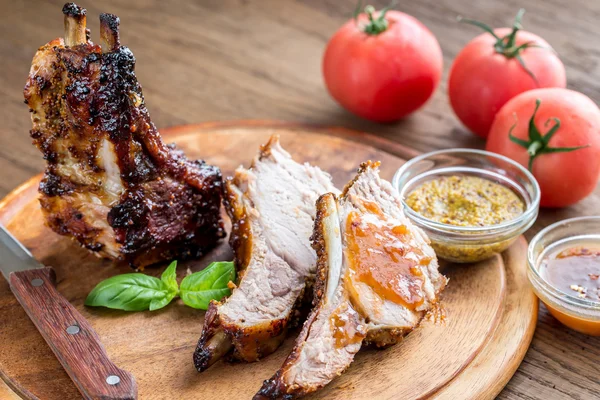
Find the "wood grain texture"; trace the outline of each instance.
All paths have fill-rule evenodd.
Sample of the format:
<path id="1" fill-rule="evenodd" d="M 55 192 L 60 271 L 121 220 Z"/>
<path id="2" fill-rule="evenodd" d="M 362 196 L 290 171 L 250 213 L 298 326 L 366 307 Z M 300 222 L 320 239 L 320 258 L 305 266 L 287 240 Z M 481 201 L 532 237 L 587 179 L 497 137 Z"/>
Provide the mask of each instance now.
<path id="1" fill-rule="evenodd" d="M 367 349 L 360 352 L 349 370 L 312 398 L 362 399 L 367 397 L 417 399 L 431 396 L 444 390 L 458 390 L 467 398 L 479 398 L 482 394 L 497 394 L 519 365 L 533 334 L 537 304 L 527 283 L 521 258 L 507 267 L 499 255 L 487 261 L 471 265 L 444 265 L 444 272 L 452 280 L 442 297 L 448 318 L 444 325 L 426 321 L 400 344 L 381 351 Z M 185 307 L 179 302 L 157 312 L 133 313 L 83 307 L 83 300 L 96 283 L 128 268 L 96 258 L 68 239 L 51 233 L 43 225 L 35 189 L 38 181 L 30 181 L 0 204 L 0 220 L 44 263 L 56 266 L 59 279 L 59 289 L 90 322 L 99 334 L 112 359 L 137 377 L 141 399 L 196 398 L 226 399 L 251 397 L 258 389 L 262 381 L 276 371 L 293 345 L 293 337 L 288 338 L 280 350 L 257 364 L 219 362 L 201 375 L 196 372 L 191 361 L 191 356 L 202 326 L 203 312 Z M 219 123 L 177 128 L 163 132 L 165 139 L 176 142 L 191 157 L 203 157 L 210 163 L 219 163 L 227 176 L 241 163 L 248 164 L 260 145 L 275 131 L 281 135 L 282 144 L 298 161 L 308 161 L 331 172 L 337 186 L 342 186 L 353 177 L 357 165 L 366 159 L 382 160 L 382 177 L 390 179 L 395 171 L 413 151 L 407 147 L 378 139 L 373 146 L 362 145 L 358 139 L 369 140 L 368 135 L 336 128 L 330 129 L 278 123 L 255 122 L 244 124 Z M 78 398 L 78 394 L 47 349 L 41 348 L 26 360 L 19 357 L 27 348 L 39 346 L 39 339 L 31 323 L 5 286 L 0 283 L 0 318 L 9 321 L 8 329 L 0 332 L 0 341 L 13 343 L 12 347 L 0 350 L 0 373 L 18 392 L 29 398 L 65 399 Z M 203 269 L 211 260 L 231 258 L 229 247 L 224 241 L 220 247 L 202 259 L 189 262 L 179 269 L 179 278 L 184 277 L 186 267 L 193 271 Z M 511 340 L 510 345 L 495 345 L 494 338 L 502 325 Z M 486 377 L 471 371 L 474 360 L 495 370 Z M 525 252 L 526 242 L 522 239 L 510 250 L 521 254 Z M 162 267 L 147 272 L 158 276 Z M 468 380 L 462 379 L 463 374 L 472 375 Z M 429 372 L 415 375 L 414 370 Z"/>
<path id="2" fill-rule="evenodd" d="M 321 79 L 320 64 L 323 49 L 328 38 L 352 13 L 356 2 L 352 0 L 260 0 L 204 0 L 200 2 L 147 0 L 81 0 L 81 4 L 88 8 L 88 23 L 94 39 L 98 37 L 98 13 L 111 12 L 121 16 L 123 43 L 131 48 L 138 61 L 136 69 L 154 122 L 161 127 L 212 120 L 266 118 L 341 126 L 371 132 L 400 143 L 408 144 L 422 151 L 453 147 L 483 147 L 483 141 L 467 132 L 455 118 L 447 101 L 446 80 L 451 62 L 463 45 L 480 32 L 475 28 L 456 24 L 456 15 L 480 19 L 494 26 L 507 26 L 520 6 L 528 9 L 523 21 L 525 28 L 544 37 L 560 55 L 567 68 L 568 86 L 584 93 L 597 102 L 600 98 L 600 51 L 598 47 L 600 10 L 600 1 L 572 0 L 567 3 L 556 0 L 424 0 L 400 3 L 398 8 L 415 16 L 427 25 L 439 39 L 444 55 L 444 73 L 441 85 L 431 101 L 419 112 L 399 123 L 380 125 L 361 120 L 340 109 L 329 97 Z M 27 133 L 31 125 L 22 97 L 22 90 L 35 48 L 62 34 L 61 0 L 3 0 L 0 16 L 0 146 L 0 195 L 4 195 L 21 183 L 42 170 L 43 162 Z M 600 387 L 597 373 L 600 360 L 600 338 L 592 338 L 564 328 L 541 306 L 537 330 L 524 362 L 499 397 L 503 399 L 588 399 L 596 397 Z M 535 226 L 525 235 L 529 239 L 542 228 L 558 220 L 579 215 L 597 215 L 600 191 L 596 191 L 591 197 L 572 207 L 561 210 L 543 210 Z M 373 4 L 381 8 L 388 0 L 373 0 Z"/>
<path id="3" fill-rule="evenodd" d="M 436 394 L 435 398 L 451 400 L 464 398 L 465 393 L 474 392 L 478 393 L 478 398 L 494 398 L 506 384 L 511 377 L 507 372 L 513 370 L 528 349 L 522 345 L 521 337 L 531 336 L 530 326 L 535 324 L 537 317 L 537 306 L 533 307 L 535 311 L 529 315 L 529 319 L 520 317 L 518 313 L 511 312 L 515 309 L 531 307 L 531 304 L 537 304 L 538 300 L 532 291 L 527 297 L 522 295 L 523 291 L 527 291 L 530 287 L 526 276 L 527 244 L 525 239 L 521 237 L 518 242 L 502 254 L 503 261 L 506 268 L 507 278 L 506 294 L 501 322 L 486 346 L 476 357 L 455 382 L 455 384 L 446 386 Z M 504 353 L 500 357 L 498 353 Z M 494 359 L 494 363 L 488 361 Z M 468 381 L 468 385 L 463 384 Z"/>
<path id="4" fill-rule="evenodd" d="M 17 395 L 15 391 L 10 388 L 7 384 L 7 383 L 0 379 L 0 398 L 4 400 L 22 400 L 21 396 Z"/>
<path id="5" fill-rule="evenodd" d="M 14 295 L 56 356 L 56 357 L 86 400 L 137 400 L 137 387 L 134 377 L 129 373 L 120 369 L 111 362 L 96 332 L 80 313 L 55 288 L 55 272 L 51 267 L 14 272 L 10 274 L 10 288 Z M 109 384 L 109 379 L 119 379 Z"/>

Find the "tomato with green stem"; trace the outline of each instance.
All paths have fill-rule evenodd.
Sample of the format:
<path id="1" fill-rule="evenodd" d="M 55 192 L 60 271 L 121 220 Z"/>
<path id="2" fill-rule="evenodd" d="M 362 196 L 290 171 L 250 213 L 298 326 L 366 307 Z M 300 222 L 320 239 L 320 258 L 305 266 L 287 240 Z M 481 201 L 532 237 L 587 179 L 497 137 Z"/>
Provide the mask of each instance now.
<path id="1" fill-rule="evenodd" d="M 487 150 L 504 155 L 520 163 L 531 171 L 540 185 L 541 193 L 541 207 L 564 207 L 575 203 L 588 196 L 595 189 L 600 177 L 600 108 L 590 99 L 581 93 L 561 88 L 547 88 L 529 91 L 521 94 L 507 102 L 498 113 L 492 125 L 486 146 Z"/>
<path id="2" fill-rule="evenodd" d="M 391 122 L 406 116 L 423 106 L 432 95 L 439 83 L 441 77 L 443 60 L 440 46 L 433 34 L 419 21 L 413 17 L 404 13 L 386 8 L 377 13 L 372 6 L 366 6 L 363 13 L 357 12 L 355 18 L 342 26 L 329 41 L 325 50 L 322 67 L 325 83 L 331 96 L 346 109 L 364 118 L 379 122 Z M 356 11 L 360 11 L 360 4 Z"/>
<path id="3" fill-rule="evenodd" d="M 524 13 L 522 8 L 515 18 L 512 28 L 492 29 L 487 25 L 478 21 L 463 19 L 461 21 L 481 28 L 486 31 L 472 40 L 463 48 L 454 61 L 449 74 L 448 93 L 451 105 L 456 115 L 466 127 L 479 136 L 486 138 L 496 114 L 508 100 L 528 90 L 550 87 L 566 87 L 566 76 L 564 66 L 556 54 L 545 40 L 535 34 L 522 30 L 521 20 Z"/>

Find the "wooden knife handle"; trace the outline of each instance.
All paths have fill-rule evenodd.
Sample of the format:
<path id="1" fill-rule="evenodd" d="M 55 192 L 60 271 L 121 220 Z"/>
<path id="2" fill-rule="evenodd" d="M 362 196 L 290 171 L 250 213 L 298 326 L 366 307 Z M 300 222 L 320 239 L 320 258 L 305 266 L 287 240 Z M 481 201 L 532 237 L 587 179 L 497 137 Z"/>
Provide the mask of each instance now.
<path id="1" fill-rule="evenodd" d="M 12 291 L 85 399 L 120 400 L 137 399 L 137 386 L 133 375 L 120 369 L 111 362 L 97 334 L 84 318 L 57 290 L 55 284 L 55 272 L 50 267 L 10 273 L 10 286 Z"/>

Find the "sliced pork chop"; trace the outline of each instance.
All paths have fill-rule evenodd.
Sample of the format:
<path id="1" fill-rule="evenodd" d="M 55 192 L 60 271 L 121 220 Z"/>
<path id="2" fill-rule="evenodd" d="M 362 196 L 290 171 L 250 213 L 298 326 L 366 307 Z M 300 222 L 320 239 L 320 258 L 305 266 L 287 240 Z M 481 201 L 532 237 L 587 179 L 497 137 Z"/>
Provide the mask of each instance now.
<path id="1" fill-rule="evenodd" d="M 329 175 L 316 167 L 295 162 L 280 145 L 278 136 L 273 136 L 254 160 L 250 169 L 238 168 L 236 175 L 225 183 L 226 209 L 232 220 L 231 244 L 235 253 L 235 262 L 240 274 L 240 281 L 230 297 L 224 303 L 212 302 L 206 315 L 203 331 L 194 356 L 194 364 L 199 371 L 203 371 L 224 355 L 232 351 L 233 358 L 251 362 L 271 353 L 281 344 L 298 304 L 301 300 L 308 281 L 313 280 L 316 266 L 316 255 L 310 243 L 316 211 L 315 204 L 319 196 L 327 192 L 336 191 Z"/>
<path id="2" fill-rule="evenodd" d="M 348 367 L 363 343 L 381 347 L 394 344 L 418 325 L 428 311 L 437 306 L 439 295 L 448 280 L 438 272 L 437 260 L 425 234 L 404 216 L 400 199 L 390 184 L 379 177 L 376 162 L 362 165 L 356 178 L 348 184 L 339 199 L 332 194 L 322 195 L 317 204 L 317 216 L 313 238 L 313 245 L 318 254 L 318 270 L 315 286 L 314 308 L 306 321 L 293 349 L 281 368 L 271 379 L 266 381 L 254 399 L 290 399 L 313 392 L 326 385 Z"/>

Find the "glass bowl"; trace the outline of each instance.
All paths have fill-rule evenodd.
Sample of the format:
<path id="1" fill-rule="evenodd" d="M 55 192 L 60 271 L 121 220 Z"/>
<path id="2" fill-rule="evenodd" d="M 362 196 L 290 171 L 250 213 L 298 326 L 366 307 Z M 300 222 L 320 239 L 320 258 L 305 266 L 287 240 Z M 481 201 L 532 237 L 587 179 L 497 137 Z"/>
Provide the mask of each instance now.
<path id="1" fill-rule="evenodd" d="M 406 163 L 396 172 L 392 183 L 401 195 L 406 215 L 413 223 L 423 229 L 429 237 L 438 257 L 449 261 L 461 263 L 481 261 L 501 252 L 511 245 L 518 236 L 524 232 L 534 223 L 539 211 L 540 191 L 538 183 L 529 171 L 511 159 L 491 152 L 469 149 L 450 149 L 427 153 L 412 159 Z M 445 175 L 469 175 L 487 179 L 507 187 L 519 196 L 525 205 L 525 211 L 517 218 L 500 224 L 480 227 L 467 227 L 445 224 L 425 218 L 409 207 L 403 199 L 423 182 Z"/>
<path id="2" fill-rule="evenodd" d="M 600 248 L 600 217 L 581 217 L 564 220 L 551 225 L 541 231 L 531 240 L 528 250 L 528 276 L 534 291 L 552 315 L 566 326 L 583 333 L 600 337 L 600 301 L 576 297 L 568 293 L 563 292 L 546 281 L 539 271 L 542 261 L 549 255 L 566 248 L 575 246 L 582 243 L 588 244 L 596 242 Z"/>

